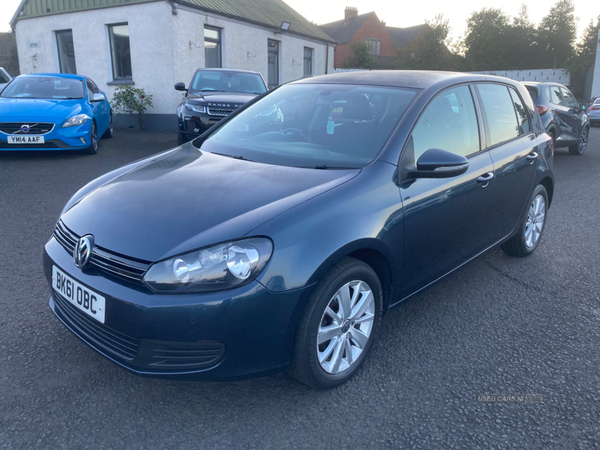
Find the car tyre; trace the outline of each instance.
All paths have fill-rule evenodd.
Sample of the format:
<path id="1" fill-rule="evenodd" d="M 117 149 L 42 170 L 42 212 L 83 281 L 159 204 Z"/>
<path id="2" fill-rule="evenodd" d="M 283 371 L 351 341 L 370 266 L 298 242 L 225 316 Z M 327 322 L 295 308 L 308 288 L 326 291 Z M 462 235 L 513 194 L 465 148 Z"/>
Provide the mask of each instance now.
<path id="1" fill-rule="evenodd" d="M 102 137 L 104 139 L 109 139 L 113 137 L 114 130 L 113 125 L 113 116 L 112 111 L 109 116 L 109 121 L 108 128 L 105 132 Z"/>
<path id="2" fill-rule="evenodd" d="M 569 147 L 569 154 L 579 156 L 584 154 L 587 147 L 589 131 L 589 128 L 585 127 L 582 131 L 580 138 L 578 143 L 573 145 Z"/>
<path id="3" fill-rule="evenodd" d="M 521 224 L 516 234 L 510 239 L 504 243 L 501 247 L 504 252 L 512 256 L 525 257 L 530 255 L 535 251 L 541 240 L 545 226 L 548 208 L 548 195 L 544 185 L 538 185 L 530 198 L 526 215 Z"/>
<path id="4" fill-rule="evenodd" d="M 90 136 L 91 143 L 90 145 L 85 151 L 86 154 L 96 154 L 98 150 L 98 140 L 96 122 L 92 121 Z"/>
<path id="5" fill-rule="evenodd" d="M 376 273 L 369 265 L 353 258 L 345 258 L 333 267 L 321 280 L 317 285 L 309 300 L 296 332 L 291 364 L 289 370 L 290 375 L 308 386 L 319 389 L 328 389 L 336 387 L 348 381 L 358 372 L 371 350 L 380 321 L 383 305 L 383 295 L 380 281 Z"/>

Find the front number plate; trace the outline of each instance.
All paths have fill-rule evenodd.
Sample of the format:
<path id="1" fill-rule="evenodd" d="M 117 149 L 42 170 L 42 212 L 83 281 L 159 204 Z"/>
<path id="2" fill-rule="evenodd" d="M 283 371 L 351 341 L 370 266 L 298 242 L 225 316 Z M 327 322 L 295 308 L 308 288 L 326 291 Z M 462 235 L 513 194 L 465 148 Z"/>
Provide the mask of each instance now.
<path id="1" fill-rule="evenodd" d="M 8 136 L 8 143 L 11 144 L 44 144 L 45 142 L 44 137 L 42 136 L 36 136 L 30 135 L 32 136 Z"/>
<path id="2" fill-rule="evenodd" d="M 53 265 L 52 276 L 52 288 L 59 293 L 76 307 L 88 315 L 102 323 L 105 323 L 105 298 L 93 291 L 85 287 Z"/>

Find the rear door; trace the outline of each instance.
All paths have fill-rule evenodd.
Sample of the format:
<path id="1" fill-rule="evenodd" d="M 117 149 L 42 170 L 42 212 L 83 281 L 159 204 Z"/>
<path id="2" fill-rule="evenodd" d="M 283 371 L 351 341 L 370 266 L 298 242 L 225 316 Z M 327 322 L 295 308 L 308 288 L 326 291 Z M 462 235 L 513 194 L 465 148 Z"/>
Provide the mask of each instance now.
<path id="1" fill-rule="evenodd" d="M 402 167 L 413 165 L 425 151 L 434 148 L 450 151 L 467 157 L 469 161 L 468 172 L 456 177 L 443 179 L 420 178 L 399 184 L 403 204 L 405 235 L 405 244 L 403 266 L 401 277 L 401 296 L 406 297 L 434 281 L 489 247 L 493 242 L 488 233 L 495 183 L 493 176 L 493 164 L 488 152 L 481 151 L 479 123 L 470 86 L 462 85 L 442 91 L 430 102 L 421 115 L 406 144 L 400 162 Z"/>
<path id="2" fill-rule="evenodd" d="M 515 228 L 530 196 L 541 156 L 537 148 L 537 140 L 532 128 L 530 114 L 520 96 L 514 88 L 502 84 L 488 83 L 478 83 L 477 88 L 483 112 L 489 154 L 494 163 L 495 195 L 489 228 L 490 233 L 496 242 L 508 236 Z"/>
<path id="3" fill-rule="evenodd" d="M 553 113 L 558 130 L 555 143 L 557 147 L 564 147 L 572 144 L 579 138 L 575 136 L 572 125 L 570 125 L 569 111 L 569 107 L 565 106 L 565 102 L 560 85 L 552 85 L 548 87 L 548 95 L 552 108 Z"/>

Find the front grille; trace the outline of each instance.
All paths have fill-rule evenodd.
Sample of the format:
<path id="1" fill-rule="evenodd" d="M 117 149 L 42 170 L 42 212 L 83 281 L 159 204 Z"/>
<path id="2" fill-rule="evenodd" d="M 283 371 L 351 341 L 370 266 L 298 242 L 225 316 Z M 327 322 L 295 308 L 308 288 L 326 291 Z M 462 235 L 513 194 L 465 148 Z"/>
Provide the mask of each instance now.
<path id="1" fill-rule="evenodd" d="M 55 124 L 49 123 L 33 123 L 15 122 L 9 122 L 5 123 L 0 123 L 0 131 L 7 134 L 11 134 L 28 135 L 28 134 L 37 135 L 49 133 L 53 128 Z M 24 125 L 29 126 L 29 132 L 25 132 L 20 128 Z"/>
<path id="2" fill-rule="evenodd" d="M 237 109 L 237 105 L 233 105 L 229 106 L 208 106 L 207 108 L 207 112 L 209 115 L 218 116 L 224 117 L 230 114 Z"/>
<path id="3" fill-rule="evenodd" d="M 53 291 L 53 297 L 59 317 L 79 336 L 85 340 L 94 347 L 110 356 L 129 361 L 134 359 L 138 351 L 140 340 L 126 335 L 110 328 L 98 322 L 79 310 L 66 299 L 55 291 Z"/>
<path id="4" fill-rule="evenodd" d="M 214 367 L 223 357 L 225 353 L 225 345 L 217 342 L 177 343 L 164 342 L 145 340 L 140 350 L 139 359 L 144 361 L 147 365 L 156 369 L 190 370 Z"/>
<path id="5" fill-rule="evenodd" d="M 132 281 L 140 283 L 145 273 L 151 265 L 150 262 L 129 258 L 115 253 L 98 246 L 94 246 L 90 258 L 89 263 L 110 274 Z M 76 245 L 80 237 L 67 228 L 61 220 L 59 220 L 54 231 L 54 236 L 59 243 L 72 255 Z"/>

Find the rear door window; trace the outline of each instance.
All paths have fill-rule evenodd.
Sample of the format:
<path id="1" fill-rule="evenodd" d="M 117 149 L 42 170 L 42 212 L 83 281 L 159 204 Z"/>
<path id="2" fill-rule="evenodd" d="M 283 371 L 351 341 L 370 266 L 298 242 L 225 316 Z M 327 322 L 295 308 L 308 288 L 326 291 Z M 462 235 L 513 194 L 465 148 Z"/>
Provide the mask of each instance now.
<path id="1" fill-rule="evenodd" d="M 529 133 L 531 130 L 531 124 L 529 115 L 526 108 L 520 98 L 517 92 L 513 89 L 509 88 L 510 93 L 513 103 L 515 111 L 517 115 L 519 135 L 523 135 Z"/>
<path id="2" fill-rule="evenodd" d="M 453 152 L 465 156 L 476 153 L 480 150 L 479 131 L 473 100 L 470 90 L 467 86 L 461 86 L 444 91 L 434 98 L 422 114 L 412 133 L 415 162 L 418 161 L 419 157 L 428 150 L 434 148 Z"/>
<path id="3" fill-rule="evenodd" d="M 507 87 L 503 85 L 493 84 L 485 84 L 479 84 L 478 88 L 481 96 L 487 119 L 491 141 L 489 145 L 492 146 L 519 136 L 519 127 L 512 98 Z"/>
<path id="4" fill-rule="evenodd" d="M 562 103 L 562 97 L 560 92 L 560 88 L 557 86 L 549 86 L 548 91 L 551 104 L 552 103 L 560 106 Z"/>

